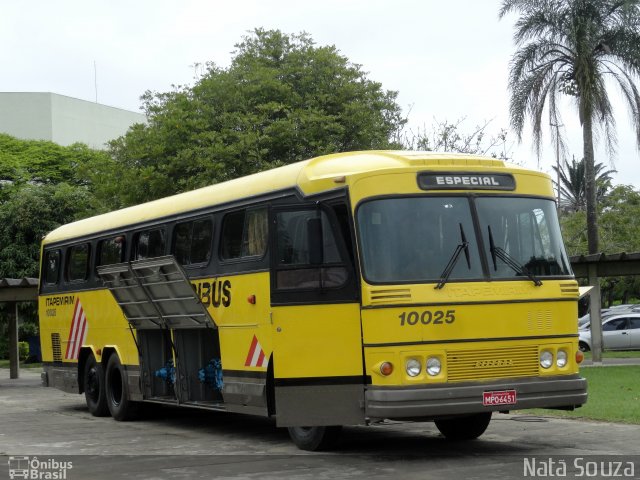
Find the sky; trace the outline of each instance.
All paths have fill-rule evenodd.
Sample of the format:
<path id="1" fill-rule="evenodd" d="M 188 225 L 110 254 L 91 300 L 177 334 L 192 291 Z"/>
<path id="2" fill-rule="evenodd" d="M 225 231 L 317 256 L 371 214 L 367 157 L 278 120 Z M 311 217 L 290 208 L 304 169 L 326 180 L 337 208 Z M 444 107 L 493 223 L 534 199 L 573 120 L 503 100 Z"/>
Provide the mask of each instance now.
<path id="1" fill-rule="evenodd" d="M 198 64 L 213 62 L 222 67 L 228 66 L 236 43 L 248 32 L 258 27 L 291 33 L 308 32 L 318 45 L 333 45 L 352 62 L 360 64 L 370 79 L 381 83 L 385 89 L 399 92 L 397 101 L 409 119 L 407 133 L 430 130 L 435 121 L 462 122 L 461 131 L 468 132 L 487 121 L 490 136 L 509 126 L 509 94 L 507 86 L 509 63 L 515 49 L 512 38 L 515 15 L 498 20 L 500 0 L 314 0 L 235 0 L 231 1 L 203 0 L 25 0 L 3 3 L 0 19 L 0 92 L 52 92 L 139 112 L 141 95 L 146 91 L 167 92 L 175 85 L 193 84 Z M 628 184 L 640 189 L 640 160 L 627 110 L 613 85 L 611 89 L 617 124 L 618 150 L 613 158 L 599 145 L 595 160 L 619 171 L 613 175 L 615 184 Z M 508 152 L 518 164 L 554 175 L 551 166 L 556 164 L 556 151 L 547 128 L 543 134 L 543 149 L 540 159 L 534 154 L 528 125 L 520 143 L 512 130 L 508 135 Z M 575 107 L 569 103 L 563 106 L 563 132 L 568 142 L 567 157 L 582 157 L 582 137 Z"/>

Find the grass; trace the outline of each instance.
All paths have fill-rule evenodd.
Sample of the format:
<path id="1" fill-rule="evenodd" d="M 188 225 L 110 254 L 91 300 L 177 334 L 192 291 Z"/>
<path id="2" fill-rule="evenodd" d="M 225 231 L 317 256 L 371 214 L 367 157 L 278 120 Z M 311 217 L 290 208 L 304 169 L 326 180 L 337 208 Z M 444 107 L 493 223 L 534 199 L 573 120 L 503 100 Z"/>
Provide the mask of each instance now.
<path id="1" fill-rule="evenodd" d="M 587 419 L 634 424 L 640 424 L 640 366 L 621 366 L 617 367 L 591 367 L 581 369 L 581 375 L 588 380 L 588 401 L 584 406 L 571 412 L 567 411 L 540 409 L 523 411 L 519 413 L 532 413 L 540 415 Z"/>
<path id="2" fill-rule="evenodd" d="M 29 363 L 27 364 L 23 362 L 20 362 L 20 368 L 42 368 L 42 363 Z M 9 368 L 10 364 L 8 359 L 0 359 L 0 368 Z"/>

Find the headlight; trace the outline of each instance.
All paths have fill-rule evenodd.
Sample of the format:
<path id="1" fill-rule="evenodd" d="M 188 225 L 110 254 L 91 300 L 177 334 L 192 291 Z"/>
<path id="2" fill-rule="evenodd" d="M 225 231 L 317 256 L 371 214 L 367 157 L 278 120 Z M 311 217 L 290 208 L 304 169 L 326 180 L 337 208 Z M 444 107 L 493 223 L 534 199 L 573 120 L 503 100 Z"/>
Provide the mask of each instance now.
<path id="1" fill-rule="evenodd" d="M 560 368 L 566 366 L 568 358 L 567 353 L 565 350 L 559 350 L 557 354 L 556 365 Z"/>
<path id="2" fill-rule="evenodd" d="M 435 357 L 429 357 L 426 364 L 426 369 L 427 373 L 431 376 L 437 376 L 441 371 L 441 363 L 439 359 Z"/>
<path id="3" fill-rule="evenodd" d="M 547 369 L 551 367 L 553 363 L 553 354 L 549 351 L 545 350 L 540 353 L 540 366 L 545 369 Z"/>
<path id="4" fill-rule="evenodd" d="M 421 364 L 418 360 L 414 359 L 408 359 L 406 362 L 405 366 L 406 372 L 410 377 L 415 377 L 419 375 L 421 371 Z"/>

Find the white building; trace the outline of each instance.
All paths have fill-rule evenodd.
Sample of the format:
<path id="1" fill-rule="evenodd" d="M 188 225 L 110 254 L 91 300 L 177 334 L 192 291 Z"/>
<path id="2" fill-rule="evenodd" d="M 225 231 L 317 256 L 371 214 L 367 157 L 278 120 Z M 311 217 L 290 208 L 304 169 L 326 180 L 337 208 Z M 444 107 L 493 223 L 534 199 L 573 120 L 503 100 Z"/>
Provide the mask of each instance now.
<path id="1" fill-rule="evenodd" d="M 146 122 L 146 116 L 143 114 L 52 93 L 0 93 L 0 132 L 22 139 L 47 140 L 65 146 L 80 142 L 96 149 L 104 149 L 107 142 L 124 134 L 132 124 Z"/>

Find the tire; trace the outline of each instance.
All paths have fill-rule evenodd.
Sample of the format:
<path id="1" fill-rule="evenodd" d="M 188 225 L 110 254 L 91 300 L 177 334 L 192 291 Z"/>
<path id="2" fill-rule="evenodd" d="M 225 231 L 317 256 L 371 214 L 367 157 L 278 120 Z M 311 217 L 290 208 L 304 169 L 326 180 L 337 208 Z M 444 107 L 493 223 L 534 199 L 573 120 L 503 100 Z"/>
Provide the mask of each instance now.
<path id="1" fill-rule="evenodd" d="M 464 441 L 476 439 L 484 433 L 490 423 L 492 412 L 488 412 L 471 415 L 446 419 L 435 420 L 435 424 L 438 429 L 448 440 L 457 441 Z"/>
<path id="2" fill-rule="evenodd" d="M 342 428 L 341 426 L 315 426 L 313 427 L 288 427 L 288 431 L 291 438 L 295 445 L 301 450 L 314 451 L 322 451 L 330 449 L 334 446 L 340 435 Z"/>
<path id="3" fill-rule="evenodd" d="M 89 411 L 93 416 L 100 417 L 109 416 L 109 411 L 107 403 L 105 388 L 104 372 L 102 366 L 98 364 L 92 352 L 85 362 L 83 373 L 83 380 L 85 399 Z"/>
<path id="4" fill-rule="evenodd" d="M 590 351 L 589 345 L 584 342 L 579 342 L 579 350 L 583 352 L 586 352 Z"/>
<path id="5" fill-rule="evenodd" d="M 114 419 L 118 421 L 126 421 L 131 420 L 137 417 L 139 413 L 140 404 L 131 400 L 130 399 L 127 375 L 125 370 L 121 363 L 117 354 L 113 353 L 110 357 L 107 363 L 105 378 L 106 382 L 106 401 L 109 411 Z"/>

